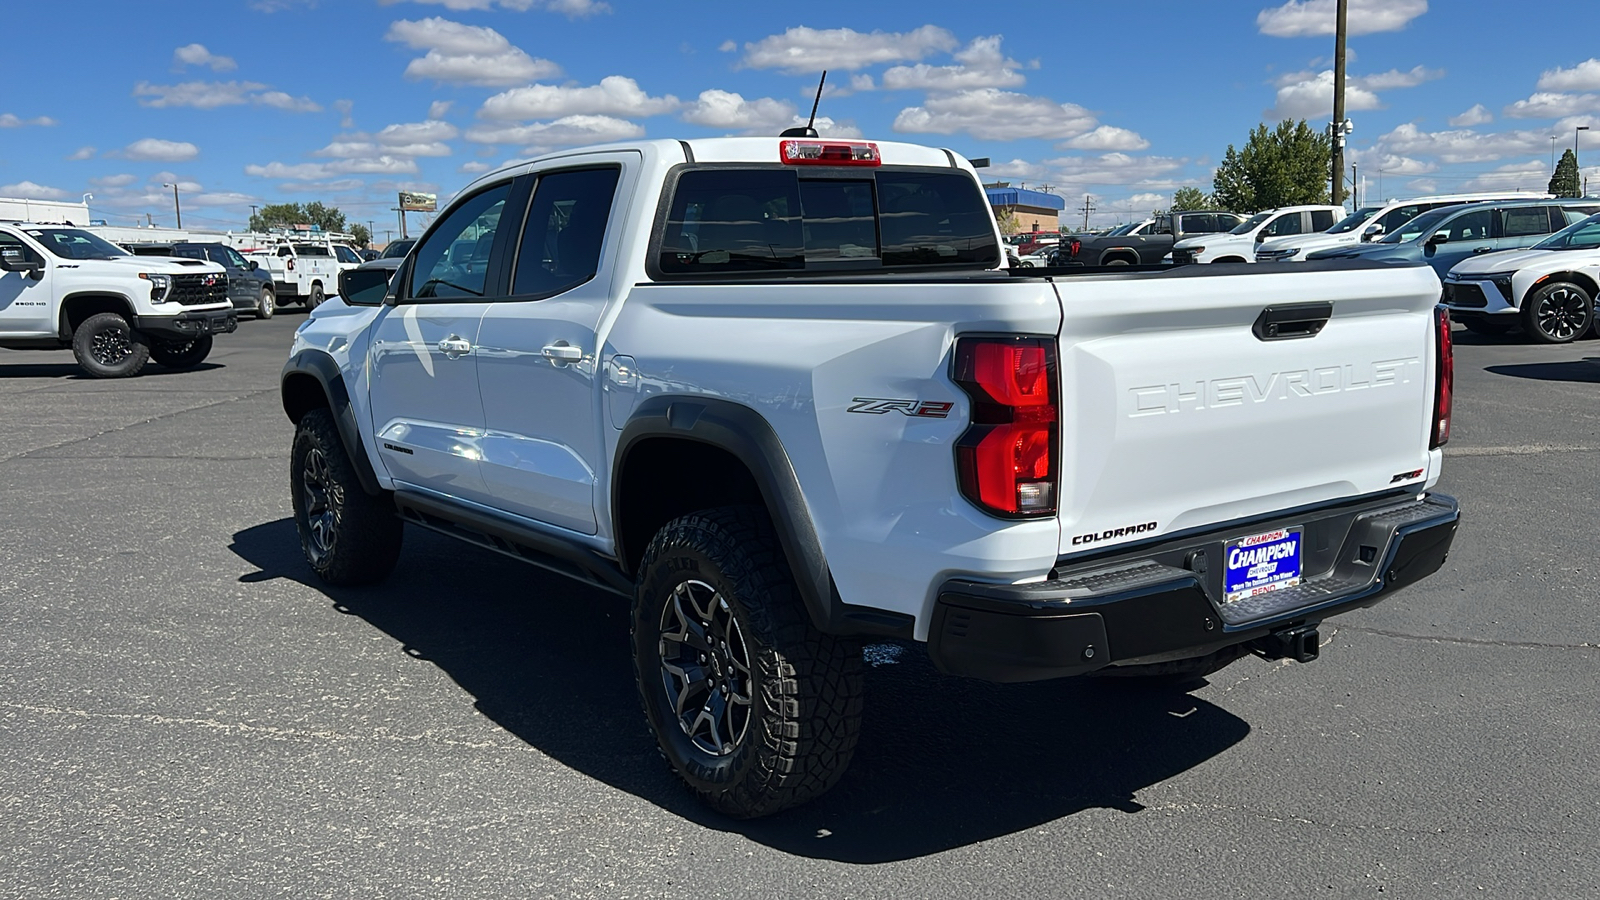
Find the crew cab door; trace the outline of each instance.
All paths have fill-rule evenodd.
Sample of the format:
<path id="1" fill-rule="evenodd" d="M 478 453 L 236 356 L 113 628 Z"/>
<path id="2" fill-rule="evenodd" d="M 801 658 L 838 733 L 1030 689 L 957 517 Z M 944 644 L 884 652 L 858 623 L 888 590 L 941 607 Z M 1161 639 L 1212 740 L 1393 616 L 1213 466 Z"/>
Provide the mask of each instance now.
<path id="1" fill-rule="evenodd" d="M 13 336 L 34 336 L 55 334 L 57 327 L 53 319 L 54 302 L 51 293 L 57 279 L 51 278 L 52 260 L 45 254 L 16 234 L 0 228 L 0 253 L 20 254 L 21 258 L 39 261 L 45 267 L 42 271 L 43 279 L 25 272 L 0 271 L 0 335 Z"/>
<path id="2" fill-rule="evenodd" d="M 483 447 L 483 477 L 498 509 L 585 534 L 596 534 L 595 487 L 602 465 L 600 393 L 596 379 L 608 362 L 597 342 L 597 327 L 612 291 L 611 275 L 618 252 L 619 229 L 607 226 L 622 219 L 638 167 L 638 153 L 600 154 L 529 176 L 527 212 L 514 223 L 515 248 L 506 270 L 510 294 L 489 305 L 482 323 L 478 372 L 487 424 Z"/>
<path id="3" fill-rule="evenodd" d="M 1497 211 L 1489 208 L 1475 208 L 1458 214 L 1442 223 L 1423 242 L 1423 256 L 1441 278 L 1456 264 L 1474 255 L 1492 252 L 1501 248 L 1500 239 L 1491 236 Z M 1542 206 L 1536 210 L 1544 214 Z"/>
<path id="4" fill-rule="evenodd" d="M 479 325 L 489 301 L 501 284 L 491 256 L 511 188 L 510 180 L 480 190 L 456 204 L 426 235 L 401 273 L 394 305 L 383 308 L 374 327 L 370 351 L 370 403 L 378 453 L 391 477 L 402 487 L 418 487 L 454 498 L 485 502 L 486 494 L 480 468 L 485 419 L 477 382 Z M 483 248 L 482 257 L 453 263 L 446 252 L 454 242 L 466 239 Z"/>

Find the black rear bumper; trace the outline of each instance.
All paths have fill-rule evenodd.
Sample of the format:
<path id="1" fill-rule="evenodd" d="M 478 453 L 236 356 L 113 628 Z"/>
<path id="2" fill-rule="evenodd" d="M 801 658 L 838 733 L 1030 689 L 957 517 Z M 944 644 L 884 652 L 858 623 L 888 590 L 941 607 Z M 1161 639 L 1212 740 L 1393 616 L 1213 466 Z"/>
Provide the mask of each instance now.
<path id="1" fill-rule="evenodd" d="M 206 335 L 230 333 L 237 329 L 237 316 L 233 308 L 204 311 L 185 311 L 172 316 L 136 316 L 132 327 L 144 334 L 164 340 L 189 341 Z"/>
<path id="2" fill-rule="evenodd" d="M 953 579 L 942 587 L 931 621 L 928 645 L 934 663 L 941 671 L 999 682 L 1021 682 L 1081 674 L 1112 665 L 1143 664 L 1195 657 L 1379 602 L 1388 594 L 1436 572 L 1445 561 L 1459 523 L 1459 509 L 1454 498 L 1432 493 L 1420 499 L 1411 497 L 1356 501 L 1158 542 L 1133 551 L 1076 564 L 1061 563 L 1046 582 L 1005 586 Z M 1226 541 L 1280 527 L 1303 527 L 1305 538 L 1305 583 L 1225 605 L 1217 601 L 1222 595 L 1221 555 Z"/>

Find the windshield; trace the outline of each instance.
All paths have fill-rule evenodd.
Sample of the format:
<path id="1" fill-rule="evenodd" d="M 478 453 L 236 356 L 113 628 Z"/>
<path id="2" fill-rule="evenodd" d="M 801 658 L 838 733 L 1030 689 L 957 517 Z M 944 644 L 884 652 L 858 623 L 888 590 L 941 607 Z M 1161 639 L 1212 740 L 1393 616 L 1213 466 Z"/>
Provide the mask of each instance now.
<path id="1" fill-rule="evenodd" d="M 409 239 L 393 241 L 387 244 L 380 258 L 403 258 L 415 243 L 415 240 Z"/>
<path id="2" fill-rule="evenodd" d="M 1589 250 L 1600 249 L 1600 213 L 1583 220 L 1560 231 L 1534 246 L 1534 249 L 1553 250 Z"/>
<path id="3" fill-rule="evenodd" d="M 1233 228 L 1229 233 L 1235 235 L 1240 235 L 1247 234 L 1254 230 L 1267 220 L 1272 215 L 1271 210 L 1267 212 L 1259 213 Z"/>
<path id="4" fill-rule="evenodd" d="M 61 258 L 79 260 L 116 258 L 131 255 L 127 251 L 88 232 L 77 229 L 33 229 L 26 232 L 53 254 Z"/>
<path id="5" fill-rule="evenodd" d="M 1384 207 L 1367 207 L 1358 210 L 1342 220 L 1325 233 L 1332 234 L 1347 233 L 1356 229 L 1377 214 Z"/>
<path id="6" fill-rule="evenodd" d="M 1108 232 L 1107 236 L 1115 237 L 1127 235 L 1137 227 L 1139 223 L 1131 223 L 1119 226 Z"/>
<path id="7" fill-rule="evenodd" d="M 1379 243 L 1390 244 L 1397 244 L 1411 241 L 1430 231 L 1455 210 L 1455 207 L 1446 207 L 1425 213 L 1416 217 L 1380 239 Z"/>
<path id="8" fill-rule="evenodd" d="M 334 250 L 340 262 L 358 264 L 362 261 L 359 255 L 351 248 L 341 245 L 335 245 Z"/>
<path id="9" fill-rule="evenodd" d="M 240 254 L 233 247 L 221 246 L 211 247 L 212 260 L 239 268 L 248 268 L 248 264 Z"/>

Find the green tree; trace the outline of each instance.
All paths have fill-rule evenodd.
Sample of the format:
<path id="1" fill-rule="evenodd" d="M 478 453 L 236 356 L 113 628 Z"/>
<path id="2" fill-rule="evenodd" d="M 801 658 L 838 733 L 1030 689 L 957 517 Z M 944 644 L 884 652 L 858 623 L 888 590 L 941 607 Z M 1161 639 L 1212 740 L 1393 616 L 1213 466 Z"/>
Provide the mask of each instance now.
<path id="1" fill-rule="evenodd" d="M 996 217 L 999 228 L 1003 235 L 1016 235 L 1021 229 L 1014 210 L 1004 209 L 996 212 Z"/>
<path id="2" fill-rule="evenodd" d="M 1263 123 L 1254 128 L 1241 151 L 1230 144 L 1214 178 L 1214 201 L 1225 209 L 1246 213 L 1292 205 L 1328 203 L 1332 138 L 1313 129 L 1303 120 L 1296 122 L 1284 120 L 1272 131 Z"/>
<path id="3" fill-rule="evenodd" d="M 1171 210 L 1177 212 L 1212 209 L 1214 205 L 1214 199 L 1197 188 L 1191 187 L 1181 187 L 1174 192 Z"/>
<path id="4" fill-rule="evenodd" d="M 349 226 L 348 230 L 358 247 L 365 248 L 371 245 L 371 235 L 366 225 L 357 223 Z"/>
<path id="5" fill-rule="evenodd" d="M 249 219 L 249 231 L 266 231 L 276 227 L 290 227 L 303 224 L 317 225 L 324 231 L 342 232 L 346 230 L 346 216 L 336 207 L 327 206 L 318 200 L 302 206 L 298 203 L 269 204 L 263 207 Z"/>
<path id="6" fill-rule="evenodd" d="M 1557 197 L 1566 198 L 1579 198 L 1582 194 L 1579 169 L 1577 160 L 1573 150 L 1569 149 L 1563 153 L 1549 182 L 1548 191 Z"/>

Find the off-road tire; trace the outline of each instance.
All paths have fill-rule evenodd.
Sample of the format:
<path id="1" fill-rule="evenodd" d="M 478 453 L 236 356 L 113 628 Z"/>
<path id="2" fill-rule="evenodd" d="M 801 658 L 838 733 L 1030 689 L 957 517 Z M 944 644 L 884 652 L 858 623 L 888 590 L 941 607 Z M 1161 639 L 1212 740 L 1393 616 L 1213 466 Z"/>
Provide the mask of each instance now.
<path id="1" fill-rule="evenodd" d="M 310 289 L 310 291 L 305 302 L 305 306 L 308 312 L 314 310 L 324 302 L 325 296 L 321 284 L 314 284 Z"/>
<path id="2" fill-rule="evenodd" d="M 1502 336 L 1507 334 L 1516 327 L 1515 323 L 1508 321 L 1502 321 L 1503 317 L 1490 318 L 1481 316 L 1466 316 L 1459 319 L 1466 329 L 1477 334 L 1487 336 Z"/>
<path id="3" fill-rule="evenodd" d="M 264 287 L 261 291 L 256 308 L 255 313 L 257 319 L 271 319 L 275 313 L 276 305 L 275 294 L 271 289 Z"/>
<path id="4" fill-rule="evenodd" d="M 189 341 L 167 341 L 155 340 L 150 343 L 150 358 L 164 367 L 180 370 L 193 368 L 202 362 L 212 350 L 213 340 L 212 335 L 205 335 Z"/>
<path id="5" fill-rule="evenodd" d="M 1594 325 L 1594 299 L 1581 286 L 1568 282 L 1551 282 L 1530 293 L 1524 300 L 1521 314 L 1523 331 L 1532 342 L 1544 344 L 1563 344 L 1582 337 L 1591 331 Z"/>
<path id="6" fill-rule="evenodd" d="M 327 583 L 343 586 L 369 584 L 383 580 L 393 569 L 400 555 L 404 527 L 387 498 L 371 496 L 364 491 L 345 449 L 330 411 L 322 407 L 307 412 L 298 423 L 291 456 L 290 482 L 295 521 L 304 555 L 313 570 Z"/>
<path id="7" fill-rule="evenodd" d="M 1133 264 L 1125 258 L 1120 257 L 1108 260 L 1103 265 L 1110 266 L 1127 266 Z"/>
<path id="8" fill-rule="evenodd" d="M 1182 683 L 1211 675 L 1250 653 L 1244 644 L 1220 649 L 1204 656 L 1149 664 L 1104 668 L 1091 673 L 1091 677 L 1106 679 L 1124 679 L 1147 685 L 1160 685 Z"/>
<path id="9" fill-rule="evenodd" d="M 631 621 L 636 679 L 648 723 L 671 767 L 710 808 L 739 819 L 765 816 L 802 804 L 829 790 L 846 770 L 858 740 L 862 707 L 863 666 L 859 642 L 825 635 L 813 628 L 766 512 L 756 507 L 728 507 L 692 513 L 669 522 L 652 539 L 640 565 Z M 686 642 L 670 643 L 664 626 L 679 591 L 715 591 L 709 606 L 724 610 L 730 624 L 722 631 L 725 648 L 736 630 L 746 654 L 742 688 L 736 665 L 713 666 L 700 654 L 704 682 L 681 681 L 711 686 L 713 671 L 730 673 L 721 684 L 750 699 L 741 735 L 728 728 L 727 750 L 719 755 L 701 746 L 679 718 L 678 703 L 689 689 L 676 696 L 663 661 L 673 653 L 693 655 L 695 648 Z M 718 688 L 706 688 L 703 711 L 710 712 Z"/>
<path id="10" fill-rule="evenodd" d="M 86 373 L 95 378 L 115 378 L 130 377 L 139 373 L 150 359 L 150 348 L 147 338 L 132 328 L 121 314 L 106 312 L 93 315 L 80 324 L 73 334 L 72 347 L 77 362 Z"/>

